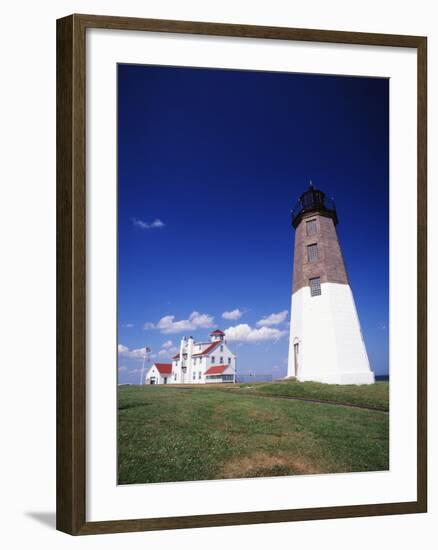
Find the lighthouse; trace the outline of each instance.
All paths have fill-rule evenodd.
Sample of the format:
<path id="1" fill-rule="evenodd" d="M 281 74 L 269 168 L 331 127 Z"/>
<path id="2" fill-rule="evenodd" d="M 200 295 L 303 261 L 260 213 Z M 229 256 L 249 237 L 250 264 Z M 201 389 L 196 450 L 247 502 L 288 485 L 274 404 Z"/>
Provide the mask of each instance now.
<path id="1" fill-rule="evenodd" d="M 333 384 L 374 384 L 374 375 L 371 370 L 351 287 L 348 278 L 337 234 L 338 215 L 333 200 L 328 199 L 322 191 L 314 188 L 311 181 L 309 187 L 301 196 L 292 213 L 292 225 L 295 230 L 290 334 L 288 364 L 288 377 L 294 377 L 300 381 L 314 381 Z"/>

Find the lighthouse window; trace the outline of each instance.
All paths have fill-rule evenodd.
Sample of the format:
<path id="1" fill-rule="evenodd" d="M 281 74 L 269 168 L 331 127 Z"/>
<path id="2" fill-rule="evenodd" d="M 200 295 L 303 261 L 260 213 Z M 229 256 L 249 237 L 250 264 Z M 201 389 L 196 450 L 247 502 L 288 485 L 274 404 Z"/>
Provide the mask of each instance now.
<path id="1" fill-rule="evenodd" d="M 318 252 L 317 245 L 316 243 L 307 246 L 307 251 L 308 261 L 311 262 L 316 261 L 318 258 Z"/>
<path id="2" fill-rule="evenodd" d="M 309 236 L 315 235 L 317 232 L 316 220 L 310 220 L 306 222 L 306 235 Z"/>
<path id="3" fill-rule="evenodd" d="M 316 277 L 309 280 L 311 295 L 312 296 L 316 296 L 321 295 L 321 290 L 320 277 Z"/>

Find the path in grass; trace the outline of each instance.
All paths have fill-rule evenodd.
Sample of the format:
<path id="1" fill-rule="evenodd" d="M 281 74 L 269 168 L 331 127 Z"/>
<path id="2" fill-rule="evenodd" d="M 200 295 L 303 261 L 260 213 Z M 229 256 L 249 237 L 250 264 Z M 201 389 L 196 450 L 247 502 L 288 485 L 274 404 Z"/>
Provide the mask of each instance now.
<path id="1" fill-rule="evenodd" d="M 183 388 L 151 386 L 119 388 L 119 483 L 139 483 L 302 474 L 384 470 L 388 469 L 388 442 L 389 416 L 383 412 L 301 401 L 278 399 L 261 395 L 256 399 L 242 392 L 203 387 L 192 391 Z"/>
<path id="2" fill-rule="evenodd" d="M 389 411 L 389 382 L 380 382 L 370 385 L 335 385 L 323 384 L 315 382 L 299 382 L 292 380 L 286 380 L 267 383 L 241 384 L 226 384 L 218 385 L 217 389 L 250 395 L 254 394 L 275 397 L 287 397 L 306 400 L 311 402 L 332 403 L 354 406 L 385 411 Z M 209 389 L 205 384 L 203 387 Z M 196 386 L 189 386 L 192 388 Z"/>
<path id="3" fill-rule="evenodd" d="M 270 394 L 267 392 L 263 392 L 263 389 L 259 390 L 253 386 L 243 386 L 240 388 L 236 386 L 227 388 L 222 387 L 217 389 L 227 390 L 228 394 L 235 393 L 241 393 L 248 397 L 274 399 L 283 399 L 295 401 L 301 401 L 316 404 L 324 404 L 339 407 L 365 409 L 365 410 L 382 412 L 388 414 L 389 410 L 386 406 L 382 406 L 367 404 L 353 404 L 346 402 L 336 401 L 328 399 L 312 399 L 308 397 L 296 397 L 275 393 Z M 193 386 L 189 387 L 180 386 L 178 389 L 186 391 L 198 391 L 198 387 Z M 247 391 L 249 390 L 256 390 L 254 391 Z"/>

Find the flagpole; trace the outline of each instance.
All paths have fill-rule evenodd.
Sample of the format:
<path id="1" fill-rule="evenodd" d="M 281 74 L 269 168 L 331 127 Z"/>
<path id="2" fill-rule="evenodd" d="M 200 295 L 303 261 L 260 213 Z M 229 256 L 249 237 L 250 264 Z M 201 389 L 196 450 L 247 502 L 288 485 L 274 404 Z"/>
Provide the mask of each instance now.
<path id="1" fill-rule="evenodd" d="M 149 371 L 150 363 L 150 356 L 151 348 L 145 346 L 145 352 L 143 358 L 143 363 L 141 371 L 140 380 L 140 385 L 142 385 L 146 382 L 144 382 L 144 378 L 145 374 L 144 375 L 146 359 L 148 362 L 148 369 Z"/>
<path id="2" fill-rule="evenodd" d="M 143 363 L 141 373 L 140 381 L 140 385 L 143 385 L 144 372 L 146 357 L 147 351 L 146 353 L 147 348 L 145 346 L 145 351 L 143 359 Z"/>

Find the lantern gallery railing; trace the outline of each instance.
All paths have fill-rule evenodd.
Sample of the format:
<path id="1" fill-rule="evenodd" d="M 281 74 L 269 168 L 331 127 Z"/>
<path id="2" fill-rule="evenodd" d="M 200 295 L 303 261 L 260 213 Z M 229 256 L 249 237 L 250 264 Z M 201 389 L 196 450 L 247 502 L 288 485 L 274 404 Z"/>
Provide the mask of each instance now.
<path id="1" fill-rule="evenodd" d="M 302 194 L 299 200 L 291 212 L 292 218 L 292 226 L 296 229 L 304 214 L 313 211 L 325 214 L 333 218 L 335 225 L 339 222 L 338 221 L 335 204 L 334 200 L 326 197 L 323 192 L 313 188 L 310 188 L 309 190 Z"/>

